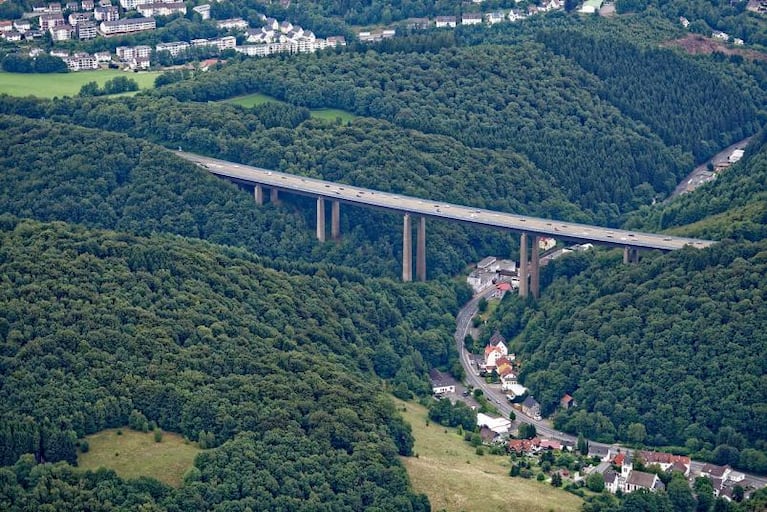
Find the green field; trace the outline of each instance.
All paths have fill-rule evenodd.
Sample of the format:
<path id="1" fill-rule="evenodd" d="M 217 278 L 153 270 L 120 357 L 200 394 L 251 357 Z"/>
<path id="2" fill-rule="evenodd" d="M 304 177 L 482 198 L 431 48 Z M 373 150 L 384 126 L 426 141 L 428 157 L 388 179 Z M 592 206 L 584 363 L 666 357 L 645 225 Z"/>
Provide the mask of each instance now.
<path id="1" fill-rule="evenodd" d="M 98 70 L 67 73 L 43 74 L 29 74 L 0 72 L 0 94 L 4 93 L 13 96 L 34 96 L 47 98 L 69 96 L 76 96 L 83 84 L 96 80 L 100 87 L 109 79 L 119 76 L 126 76 L 136 81 L 141 89 L 149 89 L 154 87 L 154 80 L 161 72 L 143 72 L 135 73 L 116 70 Z"/>
<path id="2" fill-rule="evenodd" d="M 90 448 L 88 452 L 79 454 L 78 463 L 79 468 L 95 470 L 100 467 L 114 469 L 122 478 L 135 478 L 141 476 L 153 477 L 165 483 L 176 487 L 180 486 L 184 474 L 193 464 L 194 458 L 200 451 L 196 443 L 185 442 L 182 436 L 164 431 L 161 443 L 154 442 L 153 432 L 145 433 L 124 428 L 121 435 L 117 435 L 117 429 L 108 429 L 87 437 Z"/>
<path id="3" fill-rule="evenodd" d="M 412 402 L 404 402 L 394 399 L 399 408 L 406 407 L 403 416 L 412 426 L 415 443 L 414 452 L 419 456 L 402 458 L 416 492 L 424 493 L 429 497 L 433 510 L 459 511 L 468 510 L 479 512 L 520 511 L 538 512 L 579 510 L 582 503 L 581 499 L 563 490 L 555 488 L 546 483 L 507 476 L 511 467 L 507 456 L 477 455 L 474 449 L 457 434 L 455 429 L 449 429 L 433 423 L 426 425 L 427 412 L 424 407 Z"/>
<path id="4" fill-rule="evenodd" d="M 315 118 L 331 121 L 335 121 L 339 119 L 344 123 L 354 120 L 359 116 L 344 110 L 339 109 L 321 108 L 319 109 L 310 109 L 311 116 Z M 258 93 L 247 95 L 224 100 L 225 102 L 239 105 L 245 107 L 251 107 L 263 104 L 268 102 L 283 103 L 282 101 L 270 96 Z"/>

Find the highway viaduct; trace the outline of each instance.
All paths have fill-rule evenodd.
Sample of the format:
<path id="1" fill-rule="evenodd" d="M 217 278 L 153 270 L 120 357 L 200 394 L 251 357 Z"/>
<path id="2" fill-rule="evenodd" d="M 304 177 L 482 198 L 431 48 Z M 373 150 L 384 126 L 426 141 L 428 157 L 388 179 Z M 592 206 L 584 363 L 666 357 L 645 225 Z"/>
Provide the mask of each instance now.
<path id="1" fill-rule="evenodd" d="M 433 218 L 507 230 L 520 234 L 520 295 L 524 297 L 530 294 L 537 298 L 539 294 L 539 258 L 538 243 L 541 237 L 549 237 L 576 243 L 589 243 L 624 248 L 624 263 L 638 262 L 638 250 L 643 249 L 670 251 L 689 246 L 703 248 L 712 245 L 713 241 L 634 231 L 629 231 L 512 214 L 374 190 L 279 172 L 178 151 L 177 155 L 203 167 L 214 175 L 239 183 L 253 186 L 256 204 L 264 204 L 264 189 L 270 190 L 270 200 L 276 204 L 279 200 L 279 192 L 288 192 L 317 198 L 316 234 L 319 241 L 326 240 L 326 224 L 325 201 L 331 201 L 331 239 L 340 239 L 340 203 L 378 208 L 403 214 L 403 247 L 402 280 L 407 282 L 413 280 L 412 243 L 412 219 L 417 218 L 416 255 L 416 279 L 426 280 L 426 218 Z M 532 239 L 532 250 L 528 247 Z"/>

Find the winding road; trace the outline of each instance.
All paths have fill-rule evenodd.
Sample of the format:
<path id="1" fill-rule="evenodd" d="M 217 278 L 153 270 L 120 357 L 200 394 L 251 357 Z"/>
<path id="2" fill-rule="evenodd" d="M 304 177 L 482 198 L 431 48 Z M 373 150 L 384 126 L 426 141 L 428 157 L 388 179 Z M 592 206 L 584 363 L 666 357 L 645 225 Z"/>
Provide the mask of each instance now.
<path id="1" fill-rule="evenodd" d="M 534 425 L 539 435 L 551 439 L 568 441 L 573 443 L 577 441 L 576 437 L 552 428 L 546 420 L 538 420 L 526 415 L 522 411 L 513 409 L 500 390 L 488 384 L 477 373 L 470 356 L 463 343 L 470 327 L 472 318 L 477 314 L 479 301 L 483 298 L 488 299 L 496 289 L 492 287 L 475 295 L 470 301 L 465 304 L 456 316 L 456 329 L 454 337 L 461 362 L 466 375 L 466 383 L 476 388 L 482 389 L 484 394 L 495 406 L 504 417 L 508 418 L 510 411 L 514 411 L 517 419 Z M 767 477 L 745 473 L 747 482 L 756 487 L 767 487 Z M 594 448 L 611 449 L 626 448 L 616 444 L 607 444 L 589 440 L 589 447 Z M 698 461 L 691 461 L 691 473 L 699 473 L 705 463 Z"/>

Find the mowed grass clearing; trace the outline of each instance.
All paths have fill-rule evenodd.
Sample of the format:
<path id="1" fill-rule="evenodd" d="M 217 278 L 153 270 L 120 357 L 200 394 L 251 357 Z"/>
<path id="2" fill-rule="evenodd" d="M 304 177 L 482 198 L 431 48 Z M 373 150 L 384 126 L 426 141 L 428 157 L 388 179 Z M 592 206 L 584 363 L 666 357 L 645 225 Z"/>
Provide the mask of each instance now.
<path id="1" fill-rule="evenodd" d="M 89 451 L 78 455 L 78 464 L 80 468 L 93 470 L 103 467 L 114 470 L 123 478 L 151 477 L 174 487 L 180 486 L 184 474 L 193 464 L 195 456 L 201 451 L 196 443 L 185 442 L 182 436 L 164 431 L 161 443 L 154 442 L 153 432 L 145 433 L 124 428 L 121 435 L 117 435 L 117 429 L 108 429 L 86 437 L 89 444 Z"/>
<path id="2" fill-rule="evenodd" d="M 568 511 L 579 510 L 583 501 L 576 496 L 545 483 L 509 476 L 510 465 L 508 456 L 477 455 L 474 449 L 457 434 L 456 429 L 449 429 L 434 423 L 426 425 L 427 409 L 413 402 L 405 402 L 395 399 L 397 406 L 407 408 L 401 415 L 411 424 L 415 441 L 414 452 L 419 456 L 402 458 L 416 492 L 424 493 L 429 497 L 433 510 L 487 512 L 512 511 L 527 512 Z"/>
<path id="3" fill-rule="evenodd" d="M 66 73 L 32 74 L 0 72 L 0 92 L 13 96 L 25 97 L 30 95 L 45 98 L 69 96 L 76 96 L 84 84 L 93 81 L 97 82 L 101 88 L 107 80 L 120 76 L 124 76 L 136 81 L 140 90 L 153 88 L 155 78 L 161 73 L 148 71 L 135 73 L 116 70 L 96 70 Z"/>
<path id="4" fill-rule="evenodd" d="M 341 109 L 321 108 L 317 109 L 310 109 L 311 116 L 315 118 L 321 119 L 333 122 L 339 119 L 343 123 L 351 121 L 359 117 L 352 113 Z M 237 97 L 225 100 L 223 102 L 235 104 L 248 108 L 270 102 L 283 104 L 286 103 L 271 96 L 258 93 Z"/>

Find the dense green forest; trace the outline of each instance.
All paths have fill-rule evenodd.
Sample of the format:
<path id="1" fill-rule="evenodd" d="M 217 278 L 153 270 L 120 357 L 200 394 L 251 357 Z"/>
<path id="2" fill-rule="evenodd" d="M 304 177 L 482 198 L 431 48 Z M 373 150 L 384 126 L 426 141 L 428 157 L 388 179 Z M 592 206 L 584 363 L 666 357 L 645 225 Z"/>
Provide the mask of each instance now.
<path id="1" fill-rule="evenodd" d="M 251 196 L 156 147 L 128 137 L 9 117 L 1 121 L 4 146 L 1 196 L 8 212 L 45 220 L 63 220 L 142 234 L 163 231 L 249 248 L 261 256 L 280 259 L 285 266 L 297 261 L 350 266 L 373 276 L 399 276 L 401 271 L 401 218 L 388 213 L 350 207 L 342 209 L 342 242 L 320 245 L 313 237 L 314 202 L 284 196 L 287 207 L 256 207 Z M 450 139 L 405 131 L 382 121 L 362 121 L 347 127 L 310 120 L 293 129 L 279 123 L 295 124 L 309 115 L 305 110 L 266 104 L 255 111 L 224 105 L 198 105 L 138 98 L 121 103 L 81 98 L 57 102 L 17 101 L 5 97 L 0 108 L 42 117 L 64 120 L 71 116 L 80 124 L 124 130 L 131 135 L 199 148 L 226 158 L 386 190 L 504 210 L 584 218 L 557 193 L 542 195 L 551 185 L 532 175 L 530 164 L 513 156 L 456 146 Z M 428 225 L 427 267 L 431 276 L 460 273 L 468 261 L 476 261 L 488 254 L 510 254 L 516 241 L 497 231 L 471 229 L 434 221 Z M 477 191 L 484 196 L 473 201 L 464 201 Z"/>
<path id="2" fill-rule="evenodd" d="M 157 503 L 170 510 L 188 510 L 188 502 L 207 508 L 225 504 L 262 510 L 299 509 L 350 510 L 379 506 L 381 510 L 424 510 L 425 501 L 409 491 L 406 474 L 395 457 L 413 449 L 409 431 L 380 393 L 372 372 L 409 382 L 446 357 L 445 333 L 456 298 L 451 289 L 435 283 L 407 286 L 388 281 L 342 282 L 323 275 L 292 275 L 265 268 L 248 252 L 166 236 L 146 238 L 67 225 L 20 221 L 5 213 L 0 224 L 0 274 L 3 280 L 0 325 L 0 399 L 3 403 L 0 456 L 3 465 L 13 465 L 21 454 L 31 452 L 38 461 L 75 461 L 75 438 L 104 428 L 125 425 L 134 409 L 166 429 L 223 446 L 197 459 L 199 474 L 180 491 L 164 489 Z M 46 502 L 58 507 L 88 499 L 101 479 L 110 481 L 109 489 L 126 501 L 112 503 L 116 508 L 138 498 L 132 486 L 104 476 L 72 476 L 68 468 L 51 469 L 4 471 L 1 503 L 36 508 Z M 40 490 L 76 478 L 68 493 Z M 5 485 L 10 477 L 22 487 Z M 304 472 L 313 474 L 312 480 L 299 478 Z"/>
<path id="3" fill-rule="evenodd" d="M 629 228 L 653 230 L 670 229 L 675 232 L 701 237 L 716 238 L 742 239 L 755 241 L 767 238 L 767 191 L 764 186 L 767 181 L 767 152 L 763 151 L 767 144 L 767 132 L 763 131 L 752 139 L 741 162 L 718 174 L 716 180 L 696 190 L 695 194 L 685 194 L 668 203 L 651 208 L 644 208 L 632 215 L 627 222 Z"/>
<path id="4" fill-rule="evenodd" d="M 767 471 L 767 401 L 765 339 L 767 273 L 764 188 L 767 165 L 767 147 L 763 133 L 753 140 L 745 159 L 702 190 L 657 208 L 658 213 L 646 216 L 648 224 L 663 222 L 664 227 L 707 219 L 687 228 L 685 233 L 730 239 L 704 250 L 683 250 L 663 255 L 647 254 L 638 266 L 621 266 L 619 255 L 607 252 L 563 258 L 546 268 L 542 281 L 549 286 L 539 304 L 526 304 L 516 298 L 503 302 L 486 332 L 497 330 L 514 339 L 526 362 L 520 375 L 550 413 L 562 394 L 571 393 L 582 407 L 556 416 L 555 423 L 559 428 L 603 440 L 623 440 L 639 444 L 672 445 L 698 458 L 761 472 Z"/>

